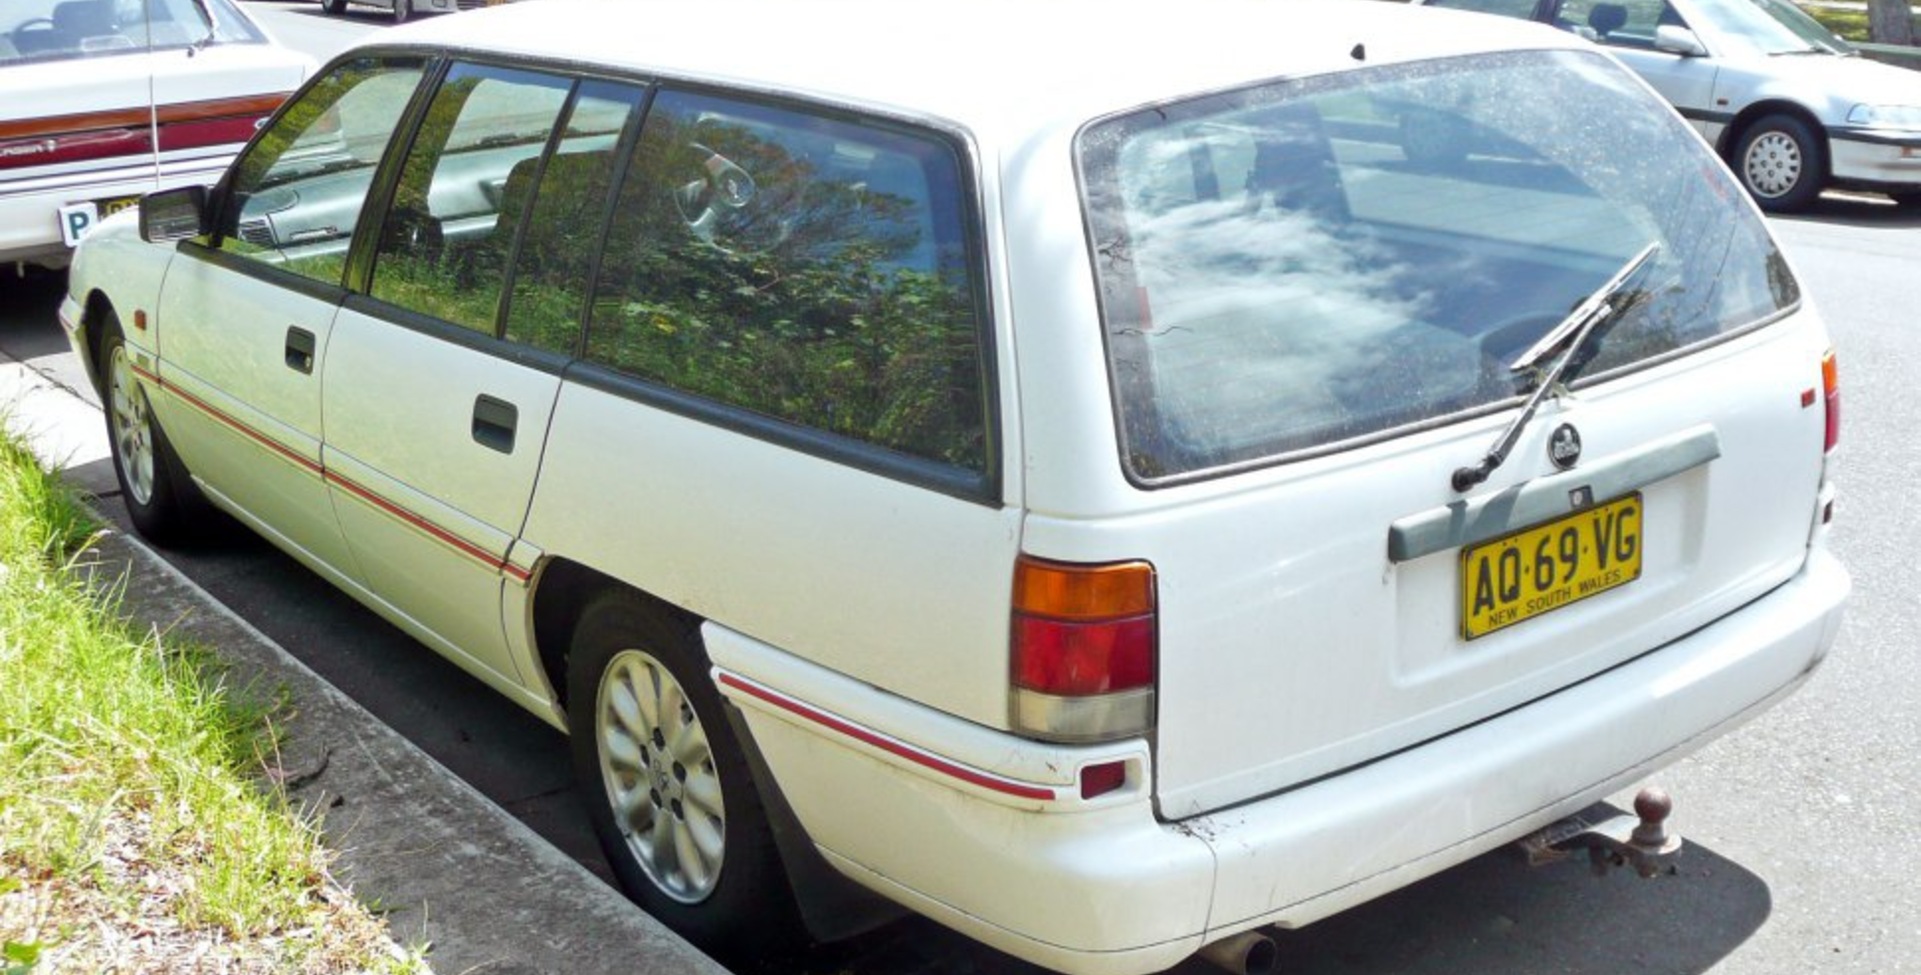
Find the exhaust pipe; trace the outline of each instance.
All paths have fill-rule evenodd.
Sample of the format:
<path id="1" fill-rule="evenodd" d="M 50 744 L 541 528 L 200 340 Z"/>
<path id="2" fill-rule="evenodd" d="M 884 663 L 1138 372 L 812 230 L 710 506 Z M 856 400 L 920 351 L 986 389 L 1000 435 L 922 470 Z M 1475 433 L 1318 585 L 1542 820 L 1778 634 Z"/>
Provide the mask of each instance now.
<path id="1" fill-rule="evenodd" d="M 1200 949 L 1199 956 L 1235 975 L 1271 975 L 1277 965 L 1277 948 L 1272 939 L 1258 930 L 1250 930 L 1207 944 Z"/>

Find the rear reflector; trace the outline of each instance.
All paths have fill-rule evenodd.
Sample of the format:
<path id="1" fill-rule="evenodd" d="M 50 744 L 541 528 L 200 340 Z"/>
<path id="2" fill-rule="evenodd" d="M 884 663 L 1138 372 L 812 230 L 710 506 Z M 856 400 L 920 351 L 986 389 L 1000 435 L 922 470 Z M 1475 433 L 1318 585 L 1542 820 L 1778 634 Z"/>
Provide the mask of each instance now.
<path id="1" fill-rule="evenodd" d="M 1080 795 L 1083 800 L 1091 799 L 1120 789 L 1126 783 L 1126 761 L 1114 761 L 1082 767 L 1079 778 Z"/>
<path id="2" fill-rule="evenodd" d="M 1146 732 L 1152 720 L 1158 633 L 1156 581 L 1153 568 L 1143 561 L 1089 565 L 1051 562 L 1022 556 L 1015 566 L 1011 644 L 1012 721 L 1017 730 L 1048 739 L 1081 741 L 1111 739 Z"/>

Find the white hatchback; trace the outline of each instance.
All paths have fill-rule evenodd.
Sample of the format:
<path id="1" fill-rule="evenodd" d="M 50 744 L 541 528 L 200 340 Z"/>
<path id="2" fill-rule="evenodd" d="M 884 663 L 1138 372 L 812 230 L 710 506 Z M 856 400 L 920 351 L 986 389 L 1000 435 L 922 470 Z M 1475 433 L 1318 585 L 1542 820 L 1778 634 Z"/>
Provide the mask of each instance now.
<path id="1" fill-rule="evenodd" d="M 1833 643 L 1850 582 L 1828 549 L 1839 396 L 1827 332 L 1752 203 L 1687 127 L 1621 65 L 1569 34 L 1391 5 L 1194 0 L 1181 10 L 1081 0 L 907 8 L 892 2 L 573 3 L 551 0 L 400 28 L 343 55 L 289 102 L 215 188 L 157 193 L 85 241 L 61 317 L 101 386 L 128 510 L 150 538 L 192 542 L 210 501 L 515 701 L 570 732 L 588 812 L 624 885 L 648 909 L 706 947 L 736 952 L 797 917 L 816 936 L 842 935 L 903 905 L 1028 960 L 1073 973 L 1149 973 L 1197 953 L 1243 968 L 1273 956 L 1262 929 L 1306 924 L 1533 833 L 1655 867 L 1674 850 L 1654 800 L 1637 820 L 1568 818 L 1756 714 L 1806 679 Z"/>
<path id="2" fill-rule="evenodd" d="M 0 265 L 19 262 L 64 267 L 71 249 L 99 218 L 132 206 L 143 192 L 217 180 L 240 146 L 314 67 L 311 57 L 280 47 L 231 0 L 10 0 L 0 7 Z"/>

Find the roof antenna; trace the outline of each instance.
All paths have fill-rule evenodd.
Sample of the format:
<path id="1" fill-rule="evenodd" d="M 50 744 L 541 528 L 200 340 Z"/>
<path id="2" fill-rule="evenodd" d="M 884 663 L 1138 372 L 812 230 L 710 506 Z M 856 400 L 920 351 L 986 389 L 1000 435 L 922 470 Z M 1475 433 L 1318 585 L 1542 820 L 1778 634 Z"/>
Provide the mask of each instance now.
<path id="1" fill-rule="evenodd" d="M 1353 60 L 1360 62 L 1364 62 L 1367 56 L 1364 43 L 1357 43 L 1350 52 L 1350 55 Z"/>

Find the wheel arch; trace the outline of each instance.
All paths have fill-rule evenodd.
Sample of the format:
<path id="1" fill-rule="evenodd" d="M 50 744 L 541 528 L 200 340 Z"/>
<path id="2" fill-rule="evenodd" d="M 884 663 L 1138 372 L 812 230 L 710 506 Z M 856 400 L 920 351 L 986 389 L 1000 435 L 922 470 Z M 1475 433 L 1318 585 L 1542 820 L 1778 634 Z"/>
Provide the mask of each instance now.
<path id="1" fill-rule="evenodd" d="M 102 346 L 105 324 L 109 317 L 118 318 L 117 310 L 104 292 L 96 288 L 87 293 L 77 334 L 84 354 L 82 365 L 96 393 L 105 396 L 105 379 L 99 367 L 99 357 Z"/>
<path id="2" fill-rule="evenodd" d="M 864 933 L 906 914 L 906 909 L 865 889 L 829 865 L 816 848 L 785 796 L 740 711 L 722 696 L 727 721 L 746 758 L 751 777 L 769 822 L 800 921 L 816 941 L 831 942 Z M 668 619 L 691 626 L 704 622 L 698 615 L 585 564 L 560 556 L 549 556 L 536 577 L 531 610 L 536 655 L 562 714 L 567 713 L 568 657 L 582 609 L 605 592 L 616 591 L 630 595 Z"/>
<path id="3" fill-rule="evenodd" d="M 1827 128 L 1808 107 L 1796 101 L 1779 98 L 1772 98 L 1753 103 L 1743 108 L 1723 130 L 1717 148 L 1724 161 L 1731 167 L 1738 165 L 1734 153 L 1748 130 L 1757 121 L 1771 115 L 1787 115 L 1797 119 L 1823 140 L 1820 173 L 1824 185 L 1832 179 L 1830 153 L 1826 144 Z"/>
<path id="4" fill-rule="evenodd" d="M 552 556 L 545 561 L 534 581 L 531 602 L 531 611 L 535 656 L 563 714 L 567 705 L 567 670 L 569 653 L 581 612 L 593 599 L 605 592 L 620 591 L 639 599 L 653 611 L 666 618 L 692 625 L 699 617 L 651 594 L 580 562 L 561 556 Z"/>

